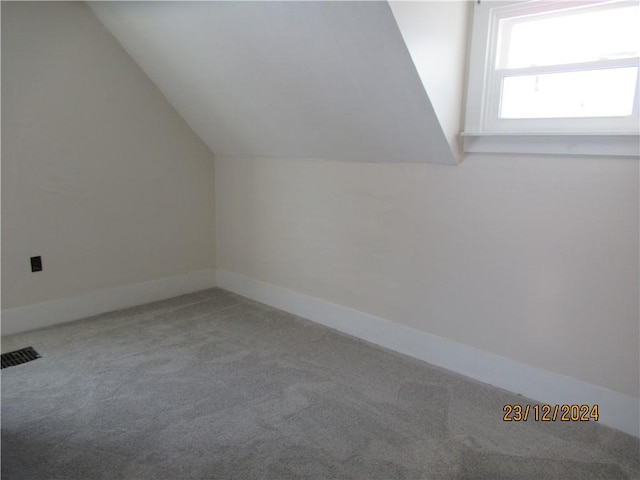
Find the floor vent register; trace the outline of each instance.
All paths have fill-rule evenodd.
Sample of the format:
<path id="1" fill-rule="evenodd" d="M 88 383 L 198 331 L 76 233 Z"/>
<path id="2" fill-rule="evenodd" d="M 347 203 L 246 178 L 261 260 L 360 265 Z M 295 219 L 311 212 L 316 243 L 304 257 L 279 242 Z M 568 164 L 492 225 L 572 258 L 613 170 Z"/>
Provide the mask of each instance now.
<path id="1" fill-rule="evenodd" d="M 41 357 L 36 350 L 31 347 L 27 347 L 22 349 L 6 353 L 1 354 L 1 369 L 29 362 Z"/>

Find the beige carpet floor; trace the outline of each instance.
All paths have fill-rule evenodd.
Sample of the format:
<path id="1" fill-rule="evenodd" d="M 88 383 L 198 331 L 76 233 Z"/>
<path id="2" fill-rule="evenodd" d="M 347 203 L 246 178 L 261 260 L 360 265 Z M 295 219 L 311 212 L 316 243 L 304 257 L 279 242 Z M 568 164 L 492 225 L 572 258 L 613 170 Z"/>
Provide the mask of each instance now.
<path id="1" fill-rule="evenodd" d="M 592 422 L 503 422 L 503 405 L 532 401 L 366 343 L 302 319 L 218 289 L 213 289 L 2 339 L 2 352 L 33 345 L 43 358 L 2 370 L 2 478 L 8 480 L 179 479 L 509 479 L 609 480 L 640 478 L 639 440 Z"/>

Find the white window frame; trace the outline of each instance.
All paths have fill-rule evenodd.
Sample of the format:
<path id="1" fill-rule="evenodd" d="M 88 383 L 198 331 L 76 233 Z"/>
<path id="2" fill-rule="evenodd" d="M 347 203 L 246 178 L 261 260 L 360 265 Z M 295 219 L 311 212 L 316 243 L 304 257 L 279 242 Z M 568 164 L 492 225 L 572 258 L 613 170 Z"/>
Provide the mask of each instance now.
<path id="1" fill-rule="evenodd" d="M 640 156 L 638 90 L 639 80 L 636 85 L 633 113 L 630 117 L 593 118 L 499 119 L 499 112 L 502 81 L 505 76 L 545 73 L 631 66 L 638 66 L 638 59 L 605 60 L 569 65 L 532 67 L 515 69 L 495 69 L 497 50 L 498 24 L 500 19 L 517 16 L 579 8 L 586 5 L 608 7 L 611 3 L 622 4 L 635 4 L 635 2 L 587 1 L 544 2 L 535 0 L 511 2 L 482 0 L 480 4 L 475 4 L 470 51 L 465 126 L 462 136 L 465 152 L 541 153 L 566 154 Z"/>

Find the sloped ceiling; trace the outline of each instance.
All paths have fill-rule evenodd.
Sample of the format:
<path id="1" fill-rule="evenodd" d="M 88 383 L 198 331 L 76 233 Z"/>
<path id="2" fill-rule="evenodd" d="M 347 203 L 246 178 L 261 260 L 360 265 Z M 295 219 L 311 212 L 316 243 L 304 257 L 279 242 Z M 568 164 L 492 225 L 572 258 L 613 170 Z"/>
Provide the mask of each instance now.
<path id="1" fill-rule="evenodd" d="M 410 57 L 390 8 L 385 2 L 89 2 L 90 7 L 196 132 L 216 155 L 258 156 L 384 162 L 418 162 L 456 164 L 455 159 Z"/>

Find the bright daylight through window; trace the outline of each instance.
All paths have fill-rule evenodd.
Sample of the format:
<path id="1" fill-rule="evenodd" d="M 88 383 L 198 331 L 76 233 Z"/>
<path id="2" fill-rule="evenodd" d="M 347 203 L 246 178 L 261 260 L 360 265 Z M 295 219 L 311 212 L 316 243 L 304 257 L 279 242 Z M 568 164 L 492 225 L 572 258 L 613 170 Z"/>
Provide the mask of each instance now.
<path id="1" fill-rule="evenodd" d="M 475 6 L 465 133 L 465 148 L 470 151 L 517 151 L 513 135 L 539 136 L 537 140 L 527 140 L 536 144 L 535 151 L 554 153 L 580 153 L 580 145 L 576 146 L 576 135 L 580 136 L 588 153 L 593 153 L 594 138 L 587 139 L 585 135 L 600 136 L 594 153 L 637 155 L 638 123 L 638 80 L 640 48 L 640 4 L 636 1 L 553 1 L 501 2 L 484 0 Z M 496 139 L 491 140 L 492 149 L 477 149 L 485 137 L 511 134 L 511 145 L 505 150 L 496 149 Z M 559 139 L 565 146 L 556 147 L 544 146 L 544 142 L 558 143 Z M 613 150 L 602 145 L 615 142 Z"/>

